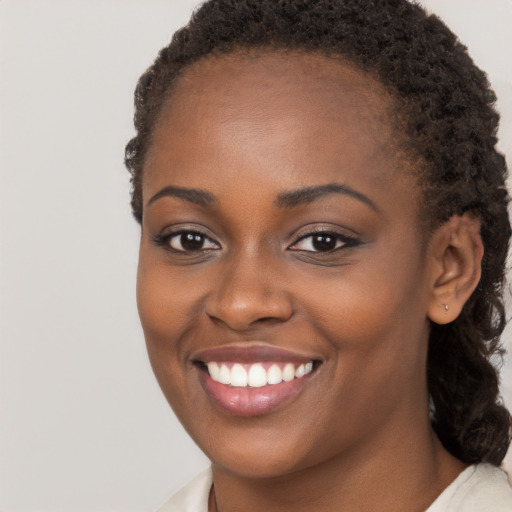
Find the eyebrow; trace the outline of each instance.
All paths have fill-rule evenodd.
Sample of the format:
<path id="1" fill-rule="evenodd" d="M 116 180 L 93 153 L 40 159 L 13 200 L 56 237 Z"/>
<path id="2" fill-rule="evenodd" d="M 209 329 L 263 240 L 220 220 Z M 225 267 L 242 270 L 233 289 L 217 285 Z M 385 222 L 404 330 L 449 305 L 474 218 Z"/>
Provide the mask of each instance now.
<path id="1" fill-rule="evenodd" d="M 329 194 L 340 194 L 349 196 L 359 200 L 375 211 L 379 211 L 373 201 L 363 194 L 345 185 L 336 183 L 306 187 L 284 192 L 279 194 L 273 203 L 280 208 L 290 208 L 304 204 L 308 204 Z M 189 188 L 173 186 L 167 186 L 158 192 L 148 200 L 147 207 L 162 197 L 175 197 L 194 204 L 205 207 L 210 205 L 216 202 L 216 197 L 210 192 L 200 189 Z"/>
<path id="2" fill-rule="evenodd" d="M 175 197 L 194 204 L 205 207 L 210 205 L 216 201 L 216 199 L 214 195 L 207 191 L 199 189 L 188 188 L 172 186 L 167 186 L 151 197 L 147 203 L 147 207 L 162 197 Z"/>
<path id="3" fill-rule="evenodd" d="M 318 199 L 330 194 L 340 194 L 349 196 L 356 199 L 370 207 L 373 210 L 377 212 L 378 208 L 373 201 L 363 194 L 345 185 L 336 183 L 307 187 L 281 193 L 274 202 L 279 208 L 289 208 L 304 204 L 308 204 Z"/>

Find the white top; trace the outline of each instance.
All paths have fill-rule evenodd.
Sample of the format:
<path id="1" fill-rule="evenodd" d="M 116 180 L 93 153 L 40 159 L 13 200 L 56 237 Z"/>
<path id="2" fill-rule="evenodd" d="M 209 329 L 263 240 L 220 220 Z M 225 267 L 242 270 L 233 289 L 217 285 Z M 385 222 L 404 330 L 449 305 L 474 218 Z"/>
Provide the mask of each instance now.
<path id="1" fill-rule="evenodd" d="M 494 466 L 487 464 L 477 464 L 469 467 L 460 474 L 441 494 L 426 512 L 512 512 L 512 489 L 508 483 L 506 474 Z"/>
<path id="2" fill-rule="evenodd" d="M 508 483 L 505 473 L 492 465 L 484 464 L 478 464 L 469 467 L 460 474 L 441 494 L 426 512 L 512 512 L 512 489 Z M 208 512 L 208 500 L 212 482 L 211 468 L 199 475 L 172 497 L 162 506 L 154 512 Z"/>

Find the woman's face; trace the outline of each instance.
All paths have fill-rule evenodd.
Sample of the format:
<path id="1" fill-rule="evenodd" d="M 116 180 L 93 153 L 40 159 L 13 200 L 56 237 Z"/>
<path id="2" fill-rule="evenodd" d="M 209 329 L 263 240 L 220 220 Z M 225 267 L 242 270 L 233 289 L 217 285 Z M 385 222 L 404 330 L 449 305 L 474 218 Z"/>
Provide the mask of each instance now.
<path id="1" fill-rule="evenodd" d="M 194 64 L 181 76 L 155 130 L 143 177 L 144 213 L 138 277 L 138 305 L 151 363 L 163 392 L 187 431 L 216 465 L 239 475 L 262 477 L 281 475 L 351 453 L 375 453 L 375 447 L 404 440 L 411 425 L 427 419 L 426 352 L 428 334 L 429 262 L 417 220 L 419 191 L 405 161 L 396 155 L 396 136 L 389 121 L 393 105 L 381 86 L 344 63 L 319 56 L 269 54 L 226 56 Z"/>

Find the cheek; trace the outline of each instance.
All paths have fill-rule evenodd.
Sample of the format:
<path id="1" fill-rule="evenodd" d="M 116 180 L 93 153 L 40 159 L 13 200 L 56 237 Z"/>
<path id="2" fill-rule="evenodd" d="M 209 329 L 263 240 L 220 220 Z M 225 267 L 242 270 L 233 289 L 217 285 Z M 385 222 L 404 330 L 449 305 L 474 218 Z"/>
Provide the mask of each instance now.
<path id="1" fill-rule="evenodd" d="M 169 301 L 172 297 L 171 287 L 156 265 L 148 262 L 142 252 L 139 259 L 137 278 L 137 306 L 143 330 L 149 346 L 153 340 L 168 336 L 168 331 L 174 324 L 170 321 L 169 308 Z"/>
<path id="2" fill-rule="evenodd" d="M 329 346 L 329 359 L 325 369 L 329 371 L 329 379 L 332 385 L 325 399 L 330 403 L 323 409 L 336 418 L 320 417 L 317 427 L 327 438 L 340 439 L 344 443 L 377 429 L 380 422 L 405 404 L 416 411 L 423 411 L 426 389 L 426 360 L 428 336 L 428 327 L 423 300 L 417 293 L 418 284 L 416 271 L 402 266 L 398 272 L 383 271 L 377 267 L 374 272 L 368 267 L 360 272 L 346 272 L 337 279 L 326 280 L 317 288 L 323 292 L 312 295 L 313 285 L 304 287 L 303 295 L 309 316 L 308 322 Z"/>
<path id="3" fill-rule="evenodd" d="M 190 275 L 186 272 L 172 267 L 165 262 L 165 256 L 155 255 L 156 251 L 142 245 L 139 257 L 139 262 L 137 276 L 137 305 L 141 322 L 149 347 L 154 344 L 163 343 L 173 343 L 176 349 L 180 349 L 178 335 L 183 327 L 198 309 L 197 305 L 199 297 L 203 292 L 197 282 L 190 278 L 184 279 L 183 275 Z"/>
<path id="4" fill-rule="evenodd" d="M 171 390 L 181 385 L 179 381 L 183 380 L 182 373 L 176 370 L 182 366 L 184 353 L 181 341 L 181 333 L 183 322 L 179 318 L 185 318 L 189 309 L 188 303 L 190 299 L 187 292 L 194 287 L 181 288 L 173 279 L 168 266 L 152 256 L 151 249 L 141 247 L 137 277 L 137 305 L 140 319 L 143 330 L 150 362 L 156 377 L 167 398 L 174 394 Z"/>
<path id="5" fill-rule="evenodd" d="M 366 373 L 374 380 L 383 381 L 391 376 L 395 379 L 402 375 L 402 379 L 410 378 L 425 365 L 426 341 L 428 333 L 428 323 L 426 315 L 426 297 L 421 293 L 423 277 L 421 257 L 413 258 L 410 253 L 408 258 L 395 257 L 391 251 L 389 256 L 382 254 L 367 264 L 341 270 L 337 276 L 319 283 L 310 283 L 304 290 L 303 295 L 316 328 L 330 342 L 331 350 L 338 355 L 337 360 L 347 373 Z M 318 292 L 312 295 L 315 286 Z"/>

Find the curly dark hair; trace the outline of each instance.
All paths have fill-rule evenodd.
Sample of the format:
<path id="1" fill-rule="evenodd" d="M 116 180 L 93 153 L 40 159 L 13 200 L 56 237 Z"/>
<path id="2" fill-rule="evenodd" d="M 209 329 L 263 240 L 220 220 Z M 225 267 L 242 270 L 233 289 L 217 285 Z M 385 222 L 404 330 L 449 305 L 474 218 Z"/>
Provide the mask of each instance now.
<path id="1" fill-rule="evenodd" d="M 428 14 L 419 6 L 406 0 L 209 0 L 194 13 L 189 24 L 175 33 L 170 44 L 161 50 L 153 65 L 141 76 L 136 89 L 134 122 L 137 133 L 126 146 L 125 162 L 132 176 L 132 210 L 137 221 L 142 221 L 141 177 L 153 130 L 166 100 L 172 92 L 173 83 L 187 66 L 207 56 L 254 49 L 312 52 L 343 58 L 362 71 L 372 74 L 387 88 L 397 103 L 405 150 L 414 160 L 424 192 L 422 211 L 431 231 L 455 214 L 471 212 L 479 216 L 484 252 L 481 280 L 457 319 L 448 325 L 431 324 L 427 370 L 432 424 L 442 443 L 454 456 L 467 463 L 486 461 L 499 466 L 511 441 L 511 416 L 500 400 L 498 371 L 492 363 L 503 354 L 499 339 L 505 324 L 503 297 L 505 265 L 511 231 L 507 211 L 508 196 L 505 186 L 507 170 L 504 158 L 495 148 L 499 117 L 493 106 L 495 98 L 484 73 L 474 65 L 465 48 L 439 18 Z"/>

